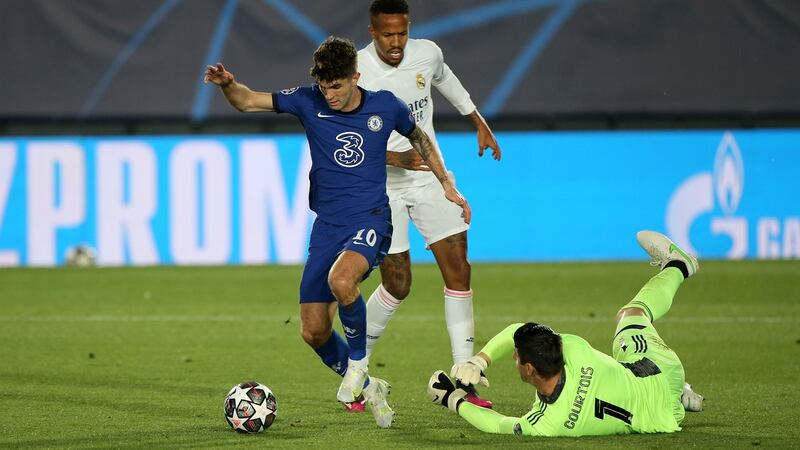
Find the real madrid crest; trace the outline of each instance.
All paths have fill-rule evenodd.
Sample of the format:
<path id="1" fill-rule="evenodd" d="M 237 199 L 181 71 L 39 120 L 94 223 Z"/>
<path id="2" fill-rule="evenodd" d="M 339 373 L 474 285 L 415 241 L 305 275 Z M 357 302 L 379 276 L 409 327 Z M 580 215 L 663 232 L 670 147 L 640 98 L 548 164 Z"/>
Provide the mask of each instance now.
<path id="1" fill-rule="evenodd" d="M 369 129 L 374 132 L 377 132 L 381 130 L 383 125 L 383 122 L 381 117 L 377 115 L 373 115 L 368 119 L 367 124 Z"/>
<path id="2" fill-rule="evenodd" d="M 422 73 L 418 73 L 416 76 L 416 84 L 418 89 L 424 89 L 426 85 L 426 81 Z"/>

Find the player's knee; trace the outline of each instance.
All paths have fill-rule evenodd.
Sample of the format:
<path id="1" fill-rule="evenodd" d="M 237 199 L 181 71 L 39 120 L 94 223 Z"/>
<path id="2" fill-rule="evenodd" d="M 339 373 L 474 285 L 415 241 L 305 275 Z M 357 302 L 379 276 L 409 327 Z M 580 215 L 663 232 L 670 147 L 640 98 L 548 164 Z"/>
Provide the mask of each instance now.
<path id="1" fill-rule="evenodd" d="M 638 307 L 629 307 L 623 308 L 617 313 L 616 320 L 617 324 L 622 320 L 627 317 L 634 316 L 643 316 L 649 319 L 647 312 L 642 309 Z"/>
<path id="2" fill-rule="evenodd" d="M 306 343 L 313 348 L 318 348 L 325 344 L 330 336 L 330 331 L 322 328 L 303 327 L 301 330 L 301 336 Z"/>
<path id="3" fill-rule="evenodd" d="M 332 293 L 333 293 L 336 298 L 340 302 L 349 298 L 354 290 L 354 286 L 351 280 L 341 275 L 331 274 L 328 279 L 328 283 Z"/>

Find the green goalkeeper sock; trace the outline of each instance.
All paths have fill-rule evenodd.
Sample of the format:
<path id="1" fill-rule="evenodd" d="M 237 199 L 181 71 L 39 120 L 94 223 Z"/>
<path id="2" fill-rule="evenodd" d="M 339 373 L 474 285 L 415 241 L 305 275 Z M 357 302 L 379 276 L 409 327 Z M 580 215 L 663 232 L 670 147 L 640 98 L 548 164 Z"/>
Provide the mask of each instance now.
<path id="1" fill-rule="evenodd" d="M 670 309 L 674 295 L 684 279 L 683 273 L 677 267 L 667 267 L 649 280 L 641 289 L 634 298 L 622 308 L 636 307 L 644 310 L 653 322 L 664 316 Z"/>

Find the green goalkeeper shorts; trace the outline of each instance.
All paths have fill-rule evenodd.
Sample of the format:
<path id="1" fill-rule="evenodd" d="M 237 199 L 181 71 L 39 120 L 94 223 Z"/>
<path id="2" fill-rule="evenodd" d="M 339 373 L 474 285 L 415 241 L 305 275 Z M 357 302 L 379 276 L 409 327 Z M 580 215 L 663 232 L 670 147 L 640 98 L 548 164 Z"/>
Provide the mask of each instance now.
<path id="1" fill-rule="evenodd" d="M 685 413 L 681 400 L 682 391 L 685 380 L 685 374 L 683 366 L 677 354 L 665 344 L 655 328 L 646 316 L 627 316 L 618 323 L 612 345 L 612 353 L 614 358 L 621 363 L 634 363 L 646 358 L 655 363 L 664 375 L 669 387 L 673 412 L 679 424 L 683 418 Z"/>

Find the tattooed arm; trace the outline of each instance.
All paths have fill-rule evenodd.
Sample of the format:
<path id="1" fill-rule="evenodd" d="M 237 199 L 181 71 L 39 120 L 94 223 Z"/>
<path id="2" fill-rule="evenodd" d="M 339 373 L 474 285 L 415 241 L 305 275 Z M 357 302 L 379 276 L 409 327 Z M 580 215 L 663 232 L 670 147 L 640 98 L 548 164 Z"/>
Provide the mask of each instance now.
<path id="1" fill-rule="evenodd" d="M 420 127 L 416 126 L 408 138 L 413 147 L 419 154 L 433 173 L 445 188 L 445 182 L 449 182 L 449 178 L 443 162 L 429 137 Z"/>
<path id="2" fill-rule="evenodd" d="M 467 201 L 455 187 L 447 172 L 442 159 L 428 136 L 418 125 L 408 137 L 408 138 L 413 147 L 419 154 L 433 173 L 441 183 L 447 199 L 462 207 L 465 223 L 469 224 L 471 220 L 471 210 Z"/>

